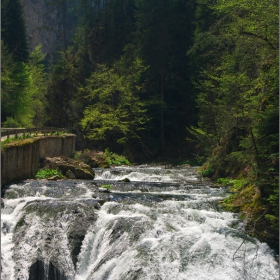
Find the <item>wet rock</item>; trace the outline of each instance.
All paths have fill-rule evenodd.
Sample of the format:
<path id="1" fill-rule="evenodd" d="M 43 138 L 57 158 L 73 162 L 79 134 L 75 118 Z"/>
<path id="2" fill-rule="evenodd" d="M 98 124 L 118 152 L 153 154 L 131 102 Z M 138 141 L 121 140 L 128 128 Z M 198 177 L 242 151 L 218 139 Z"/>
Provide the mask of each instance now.
<path id="1" fill-rule="evenodd" d="M 47 178 L 48 180 L 55 181 L 59 179 L 61 179 L 59 175 L 57 175 Z"/>
<path id="2" fill-rule="evenodd" d="M 94 208 L 98 210 L 100 210 L 101 206 L 98 202 L 97 204 L 95 204 Z"/>
<path id="3" fill-rule="evenodd" d="M 93 151 L 87 154 L 84 153 L 83 155 L 84 161 L 85 162 L 91 167 L 94 168 L 100 167 L 101 168 L 108 168 L 110 167 L 109 163 L 104 155 L 104 153 L 102 152 L 95 152 Z"/>
<path id="4" fill-rule="evenodd" d="M 85 202 L 47 201 L 38 201 L 27 204 L 25 208 L 28 217 L 34 216 L 42 218 L 41 228 L 38 231 L 38 236 L 30 236 L 29 231 L 31 225 L 27 225 L 25 221 L 19 222 L 17 225 L 14 240 L 18 245 L 16 246 L 19 251 L 22 244 L 27 244 L 31 247 L 35 246 L 41 249 L 41 252 L 37 251 L 37 259 L 30 268 L 29 279 L 59 280 L 66 279 L 75 279 L 68 276 L 74 271 L 68 270 L 63 256 L 69 252 L 75 269 L 84 238 L 90 226 L 94 224 L 97 218 L 95 211 L 100 208 L 102 202 L 94 200 L 86 200 Z M 21 254 L 15 254 L 16 261 L 22 258 Z M 47 276 L 42 271 L 43 267 L 49 272 Z M 49 276 L 56 272 L 56 276 L 51 277 Z M 68 243 L 67 248 L 62 244 Z M 67 220 L 67 227 L 64 226 Z M 19 279 L 24 279 L 19 276 Z"/>
<path id="5" fill-rule="evenodd" d="M 110 240 L 109 244 L 111 245 L 114 243 L 126 232 L 128 233 L 128 242 L 131 244 L 137 240 L 138 240 L 140 236 L 145 230 L 149 225 L 145 220 L 138 217 L 122 217 L 112 222 L 110 238 Z"/>
<path id="6" fill-rule="evenodd" d="M 94 205 L 93 203 L 93 210 L 91 207 L 87 208 L 83 208 L 83 211 L 79 214 L 74 215 L 71 225 L 68 230 L 68 236 L 69 248 L 71 253 L 71 257 L 74 265 L 76 268 L 76 264 L 78 260 L 78 256 L 80 252 L 82 244 L 83 241 L 89 227 L 96 221 L 97 217 L 98 216 L 94 213 L 94 209 L 100 208 L 100 204 L 99 203 L 95 203 Z"/>
<path id="7" fill-rule="evenodd" d="M 106 188 L 100 188 L 98 190 L 101 192 L 108 193 L 112 192 L 108 189 Z"/>
<path id="8" fill-rule="evenodd" d="M 99 167 L 100 162 L 99 161 L 97 157 L 95 156 L 89 156 L 86 160 L 89 165 L 93 168 Z"/>
<path id="9" fill-rule="evenodd" d="M 125 178 L 121 180 L 118 180 L 118 182 L 130 182 L 130 179 L 129 178 Z"/>
<path id="10" fill-rule="evenodd" d="M 65 177 L 68 171 L 71 171 L 74 175 L 76 179 L 94 179 L 95 174 L 94 173 L 94 172 L 90 166 L 82 162 L 66 157 L 54 157 L 52 158 L 48 157 L 44 159 L 43 164 L 45 168 L 54 169 L 59 169 Z"/>
<path id="11" fill-rule="evenodd" d="M 29 280 L 67 280 L 67 278 L 64 274 L 63 271 L 61 271 L 55 267 L 52 263 L 53 262 L 47 263 L 42 262 L 44 261 L 38 260 L 36 262 L 31 265 L 29 272 Z"/>
<path id="12" fill-rule="evenodd" d="M 74 173 L 70 170 L 67 171 L 65 176 L 67 177 L 65 178 L 72 179 L 76 179 L 76 177 Z"/>

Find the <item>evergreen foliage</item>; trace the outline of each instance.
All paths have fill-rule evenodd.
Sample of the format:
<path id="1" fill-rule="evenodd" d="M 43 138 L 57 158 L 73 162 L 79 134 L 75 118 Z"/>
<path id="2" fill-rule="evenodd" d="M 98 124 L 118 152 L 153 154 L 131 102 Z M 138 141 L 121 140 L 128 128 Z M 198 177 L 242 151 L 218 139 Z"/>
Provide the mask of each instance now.
<path id="1" fill-rule="evenodd" d="M 11 56 L 2 44 L 2 51 L 1 55 L 2 59 L 2 71 L 1 94 L 1 117 L 3 122 L 9 117 L 14 119 L 18 122 L 23 126 L 29 123 L 30 106 L 29 105 L 31 101 L 30 94 L 27 90 L 30 84 L 30 76 L 28 70 L 28 66 L 23 62 L 14 62 Z"/>
<path id="2" fill-rule="evenodd" d="M 199 110 L 199 119 L 198 126 L 191 129 L 192 133 L 196 138 L 198 147 L 208 162 L 207 166 L 215 170 L 214 176 L 244 176 L 250 178 L 250 184 L 244 185 L 239 194 L 235 195 L 233 200 L 239 205 L 238 211 L 244 211 L 249 219 L 248 230 L 258 228 L 259 232 L 254 234 L 275 245 L 277 238 L 276 224 L 279 216 L 275 201 L 278 197 L 278 169 L 279 165 L 278 142 L 279 134 L 278 130 L 279 118 L 278 93 L 279 89 L 278 80 L 278 4 L 274 1 L 217 1 L 207 4 L 203 1 L 199 1 L 198 11 L 207 10 L 211 18 L 210 23 L 210 28 L 206 27 L 204 21 L 198 20 L 194 45 L 188 54 L 201 64 L 196 77 L 196 83 L 198 91 L 197 102 Z M 199 59 L 195 58 L 199 55 L 203 56 Z M 266 227 L 265 232 L 260 229 Z M 241 200 L 242 196 L 247 198 Z"/>
<path id="3" fill-rule="evenodd" d="M 46 75 L 43 63 L 44 56 L 39 45 L 31 54 L 28 63 L 14 61 L 12 55 L 9 53 L 7 48 L 2 42 L 2 51 L 1 55 L 2 61 L 2 72 L 1 95 L 1 112 L 2 122 L 8 124 L 7 119 L 11 124 L 11 119 L 21 127 L 31 127 L 35 125 L 39 126 L 43 125 L 45 118 L 44 110 L 45 106 L 46 80 Z"/>
<path id="4" fill-rule="evenodd" d="M 12 57 L 15 62 L 27 62 L 29 53 L 24 16 L 23 15 L 23 7 L 20 0 L 3 0 L 1 4 L 1 38 L 4 42 L 4 43 Z"/>
<path id="5" fill-rule="evenodd" d="M 167 145 L 174 144 L 181 148 L 180 143 L 185 134 L 185 126 L 191 124 L 195 124 L 196 114 L 193 87 L 191 87 L 189 62 L 186 56 L 186 52 L 192 42 L 192 25 L 194 9 L 193 1 L 171 1 L 167 0 L 161 1 L 152 1 L 142 0 L 136 2 L 136 32 L 135 39 L 140 55 L 143 59 L 145 65 L 147 65 L 145 89 L 146 95 L 145 97 L 149 103 L 148 113 L 151 118 L 149 125 L 150 127 L 148 143 L 153 141 L 152 149 L 158 149 L 162 152 Z"/>

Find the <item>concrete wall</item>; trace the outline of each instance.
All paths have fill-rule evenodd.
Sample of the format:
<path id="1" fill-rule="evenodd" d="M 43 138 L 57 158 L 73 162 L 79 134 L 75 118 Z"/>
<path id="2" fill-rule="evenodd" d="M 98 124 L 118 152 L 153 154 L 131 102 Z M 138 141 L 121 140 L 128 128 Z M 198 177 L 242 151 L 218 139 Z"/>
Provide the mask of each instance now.
<path id="1" fill-rule="evenodd" d="M 75 135 L 71 134 L 64 136 L 50 136 L 40 137 L 33 139 L 29 139 L 22 141 L 18 143 L 12 143 L 5 148 L 1 153 L 1 186 L 8 184 L 14 181 L 26 179 L 35 177 L 36 174 L 39 168 L 39 163 L 42 158 L 46 157 L 65 156 L 69 156 L 75 152 Z"/>

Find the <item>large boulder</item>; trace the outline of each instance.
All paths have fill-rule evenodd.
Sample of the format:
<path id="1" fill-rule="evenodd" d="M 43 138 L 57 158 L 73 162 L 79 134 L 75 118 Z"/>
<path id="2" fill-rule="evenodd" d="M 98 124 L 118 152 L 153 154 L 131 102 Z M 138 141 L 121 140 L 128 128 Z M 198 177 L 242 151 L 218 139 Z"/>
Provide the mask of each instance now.
<path id="1" fill-rule="evenodd" d="M 43 166 L 44 168 L 55 169 L 59 169 L 62 173 L 65 176 L 69 174 L 69 170 L 74 175 L 76 179 L 94 179 L 95 174 L 94 173 L 94 172 L 90 166 L 82 162 L 66 157 L 48 157 L 43 160 Z"/>

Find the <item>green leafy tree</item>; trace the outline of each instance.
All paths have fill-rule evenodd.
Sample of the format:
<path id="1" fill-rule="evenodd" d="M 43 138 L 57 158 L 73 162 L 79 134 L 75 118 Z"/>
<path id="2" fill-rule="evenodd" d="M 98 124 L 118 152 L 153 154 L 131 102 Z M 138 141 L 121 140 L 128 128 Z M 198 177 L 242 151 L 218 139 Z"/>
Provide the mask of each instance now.
<path id="1" fill-rule="evenodd" d="M 85 87 L 81 88 L 81 92 L 91 104 L 84 109 L 84 117 L 81 122 L 82 126 L 87 133 L 87 138 L 94 140 L 106 139 L 110 138 L 121 144 L 125 143 L 130 139 L 139 139 L 139 131 L 144 130 L 147 120 L 145 104 L 139 99 L 139 93 L 142 89 L 139 83 L 141 75 L 145 68 L 139 58 L 135 58 L 134 63 L 125 69 L 125 57 L 114 64 L 111 69 L 104 65 L 99 65 L 97 70 L 93 73 L 87 81 Z"/>
<path id="2" fill-rule="evenodd" d="M 29 86 L 27 90 L 31 96 L 30 107 L 32 114 L 32 122 L 34 126 L 39 127 L 43 126 L 47 120 L 46 109 L 46 103 L 47 81 L 47 75 L 44 63 L 46 55 L 47 54 L 43 54 L 41 45 L 38 45 L 30 54 L 30 60 L 29 58 L 28 68 L 30 75 L 30 82 Z"/>
<path id="3" fill-rule="evenodd" d="M 258 197 L 257 204 L 252 197 L 251 206 L 246 208 L 251 222 L 250 229 L 267 227 L 267 232 L 259 231 L 264 239 L 270 242 L 275 242 L 275 236 L 272 230 L 278 221 L 278 217 L 275 200 L 279 192 L 275 192 L 278 181 L 277 171 L 279 166 L 278 143 L 278 131 L 275 127 L 279 124 L 278 88 L 279 90 L 278 79 L 278 4 L 274 1 L 249 1 L 245 0 L 233 1 L 222 1 L 218 0 L 207 4 L 209 15 L 213 15 L 211 22 L 215 19 L 215 23 L 205 30 L 206 26 L 203 22 L 196 35 L 194 45 L 189 54 L 202 55 L 200 59 L 200 71 L 196 78 L 198 92 L 197 103 L 200 110 L 199 127 L 193 129 L 193 133 L 199 138 L 199 148 L 204 150 L 209 161 L 217 176 L 223 177 L 241 173 L 245 170 L 250 170 L 251 182 L 257 186 L 254 197 Z"/>

